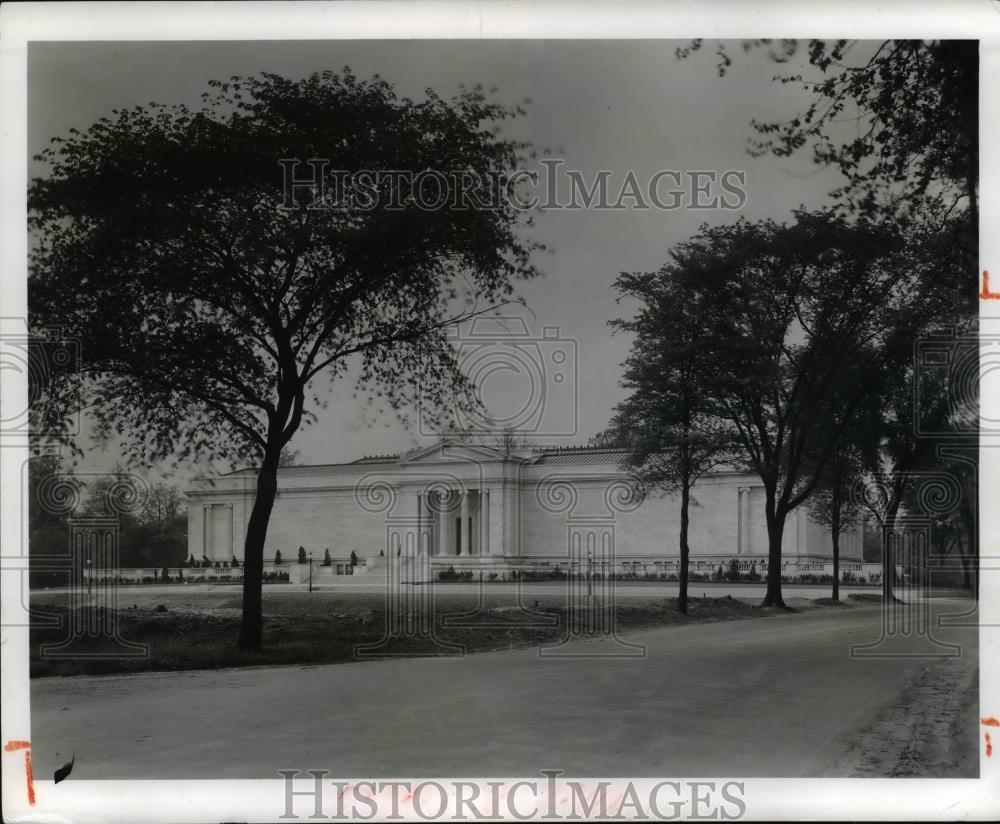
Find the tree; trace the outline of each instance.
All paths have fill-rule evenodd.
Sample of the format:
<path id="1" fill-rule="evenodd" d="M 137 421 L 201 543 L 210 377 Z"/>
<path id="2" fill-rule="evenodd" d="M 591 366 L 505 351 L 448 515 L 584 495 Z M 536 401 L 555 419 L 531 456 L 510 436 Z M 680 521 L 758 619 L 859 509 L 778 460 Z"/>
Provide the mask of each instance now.
<path id="1" fill-rule="evenodd" d="M 307 556 L 306 551 L 302 545 L 298 549 L 297 563 L 302 564 L 307 563 Z"/>
<path id="2" fill-rule="evenodd" d="M 356 551 L 352 550 L 350 554 L 350 566 L 355 568 L 358 564 L 359 559 Z"/>
<path id="3" fill-rule="evenodd" d="M 817 471 L 818 480 L 807 505 L 812 519 L 830 530 L 833 564 L 832 599 L 839 601 L 840 567 L 840 539 L 846 529 L 858 522 L 862 515 L 863 508 L 856 493 L 858 483 L 863 479 L 866 467 L 877 453 L 882 432 L 882 412 L 883 394 L 880 390 L 882 376 L 878 371 L 880 362 L 875 351 L 869 348 L 860 351 L 850 366 L 849 378 L 837 383 L 829 408 L 836 411 L 848 402 L 856 384 L 868 386 L 868 390 L 854 406 L 854 412 L 846 422 L 839 438 L 822 469 Z M 836 420 L 829 422 L 816 420 L 815 425 L 820 427 L 835 424 Z"/>
<path id="4" fill-rule="evenodd" d="M 29 185 L 30 228 L 36 240 L 29 272 L 29 314 L 33 330 L 54 326 L 89 342 L 82 380 L 99 437 L 122 432 L 127 453 L 149 461 L 192 457 L 252 461 L 258 468 L 256 493 L 247 528 L 240 648 L 261 649 L 263 553 L 281 454 L 298 429 L 312 420 L 322 392 L 353 369 L 362 393 L 402 416 L 419 389 L 422 411 L 472 401 L 447 329 L 510 301 L 513 280 L 538 274 L 530 259 L 534 245 L 521 239 L 519 228 L 529 218 L 506 194 L 514 185 L 509 175 L 522 164 L 525 144 L 500 137 L 500 124 L 525 110 L 491 102 L 478 87 L 447 101 L 428 90 L 426 100 L 401 99 L 382 79 L 360 80 L 347 70 L 294 81 L 272 74 L 212 83 L 201 110 L 157 104 L 121 111 L 55 143 L 39 157 L 50 172 Z M 459 208 L 425 208 L 434 185 L 448 171 L 466 176 L 446 180 L 449 198 L 462 188 Z M 310 184 L 282 188 L 282 172 L 312 179 Z M 410 170 L 412 176 L 377 175 L 371 170 Z"/>
<path id="5" fill-rule="evenodd" d="M 502 430 L 499 435 L 493 438 L 491 443 L 488 444 L 500 452 L 500 454 L 506 457 L 510 456 L 517 450 L 530 448 L 530 443 L 525 436 L 518 434 L 518 431 L 513 426 L 507 425 Z"/>
<path id="6" fill-rule="evenodd" d="M 26 494 L 28 502 L 28 540 L 29 554 L 37 559 L 42 556 L 65 556 L 69 548 L 69 529 L 68 518 L 73 515 L 78 505 L 83 484 L 75 477 L 60 454 L 51 451 L 29 457 Z M 69 582 L 65 573 L 47 569 L 35 562 L 30 568 L 29 582 L 32 587 L 65 585 Z"/>
<path id="7" fill-rule="evenodd" d="M 281 565 L 282 561 L 282 558 L 280 550 L 276 550 L 274 558 L 274 565 L 277 566 Z"/>
<path id="8" fill-rule="evenodd" d="M 861 452 L 848 433 L 830 456 L 820 480 L 808 504 L 810 515 L 816 522 L 826 526 L 830 530 L 833 561 L 832 599 L 839 602 L 840 564 L 840 538 L 846 528 L 855 523 L 860 513 L 860 507 L 856 498 L 852 493 L 857 480 L 863 475 L 864 463 Z"/>
<path id="9" fill-rule="evenodd" d="M 187 518 L 183 510 L 181 493 L 174 487 L 160 481 L 149 486 L 137 517 L 138 524 L 137 537 L 139 544 L 134 554 L 144 565 L 164 565 L 172 567 L 182 564 L 187 544 Z"/>
<path id="10" fill-rule="evenodd" d="M 921 471 L 940 464 L 940 438 L 926 436 L 927 431 L 941 433 L 947 431 L 953 410 L 951 401 L 953 394 L 947 375 L 934 375 L 920 369 L 916 359 L 905 360 L 900 357 L 896 368 L 883 375 L 880 400 L 882 411 L 877 448 L 867 455 L 865 484 L 858 499 L 868 510 L 879 525 L 881 533 L 883 570 L 882 576 L 883 598 L 893 599 L 897 567 L 894 549 L 894 542 L 900 510 Z"/>
<path id="11" fill-rule="evenodd" d="M 619 296 L 637 299 L 641 305 L 634 319 L 611 321 L 612 328 L 635 335 L 623 372 L 622 385 L 631 394 L 618 405 L 603 439 L 629 448 L 624 468 L 636 479 L 643 495 L 655 489 L 680 493 L 679 555 L 680 559 L 678 610 L 687 614 L 690 548 L 688 540 L 691 491 L 698 478 L 731 452 L 731 439 L 723 421 L 711 414 L 709 400 L 702 390 L 705 369 L 712 369 L 709 346 L 703 334 L 702 319 L 690 311 L 694 306 L 683 298 L 678 257 L 655 273 L 622 273 L 614 284 Z"/>
<path id="12" fill-rule="evenodd" d="M 877 389 L 877 371 L 860 372 L 854 365 L 864 351 L 873 351 L 923 319 L 936 306 L 933 292 L 919 287 L 931 279 L 926 267 L 933 264 L 903 253 L 920 247 L 903 236 L 907 227 L 895 228 L 862 221 L 852 224 L 832 212 L 798 213 L 794 224 L 779 225 L 769 221 L 703 228 L 696 237 L 673 250 L 683 282 L 677 293 L 693 316 L 700 317 L 713 369 L 707 371 L 702 384 L 715 415 L 732 425 L 734 438 L 763 485 L 769 549 L 765 605 L 783 606 L 780 571 L 782 534 L 787 515 L 808 499 L 860 402 Z"/>
<path id="13" fill-rule="evenodd" d="M 327 567 L 332 566 L 332 560 L 329 548 L 326 548 L 324 554 L 324 558 L 322 566 Z"/>
<path id="14" fill-rule="evenodd" d="M 148 501 L 149 488 L 144 481 L 121 464 L 117 462 L 110 472 L 93 477 L 86 485 L 86 496 L 81 508 L 82 514 L 88 517 L 116 520 L 118 530 L 118 564 L 122 567 L 143 567 L 158 560 L 149 558 L 145 547 L 141 514 Z"/>

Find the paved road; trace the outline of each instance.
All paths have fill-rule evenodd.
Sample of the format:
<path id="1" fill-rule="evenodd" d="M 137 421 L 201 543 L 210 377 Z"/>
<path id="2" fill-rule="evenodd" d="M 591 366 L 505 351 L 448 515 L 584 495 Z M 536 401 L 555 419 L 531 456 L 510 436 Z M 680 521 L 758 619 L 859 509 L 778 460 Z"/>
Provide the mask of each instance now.
<path id="1" fill-rule="evenodd" d="M 45 678 L 32 681 L 32 741 L 36 776 L 47 777 L 71 751 L 76 753 L 75 778 L 175 778 L 274 777 L 276 769 L 324 768 L 341 777 L 530 775 L 545 767 L 580 776 L 705 775 L 784 776 L 843 774 L 855 733 L 870 728 L 929 667 L 923 659 L 851 659 L 849 645 L 878 639 L 881 623 L 879 607 L 863 607 L 638 632 L 627 639 L 647 646 L 645 659 L 600 658 L 614 647 L 607 642 L 581 642 L 573 648 L 592 657 L 570 660 L 539 660 L 536 650 L 518 650 L 447 659 L 394 660 L 329 666 L 246 669 L 83 678 Z M 963 643 L 967 657 L 933 664 L 972 672 L 976 661 L 974 629 L 936 630 L 939 639 Z M 928 649 L 922 639 L 913 638 L 887 651 Z"/>

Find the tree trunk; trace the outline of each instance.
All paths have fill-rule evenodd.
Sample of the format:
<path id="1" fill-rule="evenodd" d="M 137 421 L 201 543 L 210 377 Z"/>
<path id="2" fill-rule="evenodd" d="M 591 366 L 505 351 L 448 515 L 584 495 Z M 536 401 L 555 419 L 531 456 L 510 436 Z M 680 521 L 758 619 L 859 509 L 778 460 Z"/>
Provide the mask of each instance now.
<path id="1" fill-rule="evenodd" d="M 839 602 L 840 564 L 839 554 L 840 512 L 840 505 L 839 501 L 835 499 L 833 503 L 833 508 L 831 514 L 832 547 L 833 553 L 833 572 L 832 599 Z"/>
<path id="2" fill-rule="evenodd" d="M 785 514 L 776 512 L 772 492 L 766 503 L 766 516 L 768 535 L 768 564 L 767 587 L 763 606 L 775 606 L 783 608 L 787 608 L 783 600 L 781 578 L 782 538 Z"/>
<path id="3" fill-rule="evenodd" d="M 963 573 L 963 586 L 975 595 L 978 601 L 978 577 L 974 571 L 978 565 L 978 539 L 976 519 L 970 507 L 964 504 L 960 509 L 960 516 L 966 538 L 964 542 L 959 538 L 959 548 L 962 549 L 963 543 L 967 551 L 962 551 L 961 562 Z"/>
<path id="4" fill-rule="evenodd" d="M 690 491 L 688 483 L 683 483 L 682 488 L 680 536 L 679 542 L 680 546 L 680 564 L 678 610 L 683 614 L 687 614 L 688 608 L 689 545 L 688 544 Z"/>
<path id="5" fill-rule="evenodd" d="M 249 520 L 244 550 L 244 564 L 242 620 L 238 644 L 239 648 L 248 651 L 260 651 L 262 647 L 263 616 L 262 611 L 262 580 L 265 542 L 269 521 L 277 491 L 278 450 L 269 450 L 265 457 L 257 478 L 256 496 Z"/>
<path id="6" fill-rule="evenodd" d="M 899 500 L 891 502 L 887 509 L 885 521 L 883 527 L 883 601 L 897 600 L 894 594 L 895 571 L 893 539 L 896 517 L 899 506 Z"/>

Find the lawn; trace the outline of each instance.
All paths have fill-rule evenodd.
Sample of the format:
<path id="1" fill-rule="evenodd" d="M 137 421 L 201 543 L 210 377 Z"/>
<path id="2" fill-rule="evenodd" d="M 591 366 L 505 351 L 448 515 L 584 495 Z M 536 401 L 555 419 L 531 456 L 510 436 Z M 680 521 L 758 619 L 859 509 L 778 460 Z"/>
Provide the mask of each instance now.
<path id="1" fill-rule="evenodd" d="M 564 595 L 522 595 L 520 604 L 515 593 L 484 595 L 435 592 L 433 632 L 388 631 L 403 625 L 399 620 L 390 621 L 391 611 L 383 594 L 368 592 L 313 592 L 271 590 L 265 592 L 264 652 L 249 653 L 236 649 L 242 596 L 237 591 L 195 590 L 145 593 L 139 588 L 122 591 L 116 617 L 119 638 L 149 646 L 144 657 L 116 657 L 107 641 L 78 641 L 73 652 L 103 656 L 62 660 L 40 655 L 40 645 L 61 642 L 70 616 L 65 593 L 32 593 L 32 608 L 58 616 L 61 626 L 31 628 L 31 676 L 121 673 L 287 664 L 345 663 L 379 656 L 459 654 L 556 643 L 566 637 L 570 615 Z M 648 597 L 615 604 L 615 631 L 622 633 L 645 628 L 764 617 L 774 613 L 733 597 L 690 599 L 688 616 L 678 612 L 675 598 Z M 809 610 L 839 607 L 797 601 L 796 609 Z M 366 645 L 373 647 L 366 652 L 357 648 Z"/>

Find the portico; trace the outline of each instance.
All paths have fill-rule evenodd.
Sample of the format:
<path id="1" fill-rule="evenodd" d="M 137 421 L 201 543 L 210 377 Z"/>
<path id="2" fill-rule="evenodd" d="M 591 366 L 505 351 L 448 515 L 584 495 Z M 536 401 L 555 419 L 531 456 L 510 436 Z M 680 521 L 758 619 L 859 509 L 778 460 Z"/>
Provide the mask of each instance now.
<path id="1" fill-rule="evenodd" d="M 490 534 L 495 528 L 491 524 L 490 492 L 489 488 L 423 492 L 417 492 L 417 516 L 420 523 L 420 546 L 426 548 L 435 556 L 470 556 L 491 555 Z M 497 518 L 501 515 L 495 510 Z"/>

